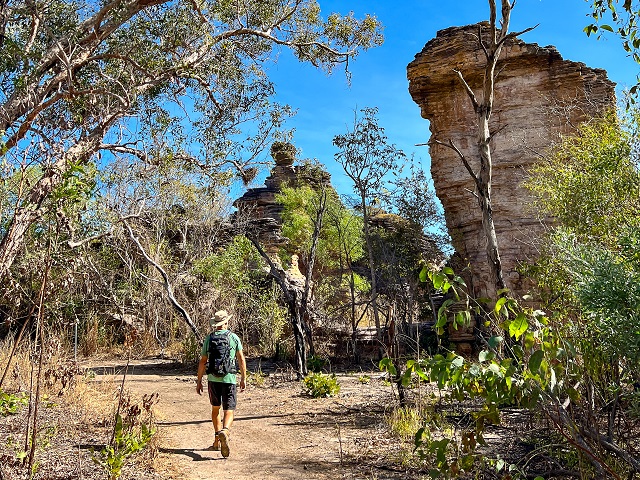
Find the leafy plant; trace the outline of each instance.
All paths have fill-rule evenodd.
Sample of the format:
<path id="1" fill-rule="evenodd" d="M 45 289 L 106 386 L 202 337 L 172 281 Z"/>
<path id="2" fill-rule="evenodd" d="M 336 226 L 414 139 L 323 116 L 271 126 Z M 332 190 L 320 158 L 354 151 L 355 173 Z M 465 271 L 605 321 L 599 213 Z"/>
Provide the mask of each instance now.
<path id="1" fill-rule="evenodd" d="M 265 383 L 266 375 L 260 370 L 254 373 L 253 372 L 249 373 L 248 382 L 253 385 L 257 387 L 265 387 Z"/>
<path id="2" fill-rule="evenodd" d="M 7 393 L 0 389 L 0 416 L 5 416 L 17 413 L 21 406 L 26 405 L 28 401 L 27 395 L 23 393 L 19 394 L 13 394 Z"/>
<path id="3" fill-rule="evenodd" d="M 591 469 L 600 477 L 622 478 L 637 467 L 632 454 L 620 457 L 628 463 L 611 462 L 611 455 L 633 450 L 624 427 L 618 431 L 614 421 L 621 408 L 621 386 L 630 380 L 620 370 L 622 357 L 617 357 L 614 365 L 609 364 L 605 349 L 594 344 L 592 336 L 586 341 L 579 337 L 563 335 L 568 331 L 566 325 L 539 309 L 524 306 L 512 297 L 501 297 L 494 302 L 491 309 L 480 309 L 479 305 L 489 305 L 486 301 L 478 302 L 476 307 L 470 307 L 475 301 L 468 302 L 467 312 L 484 316 L 485 324 L 494 326 L 497 333 L 484 339 L 486 343 L 476 360 L 468 359 L 451 352 L 408 362 L 401 381 L 407 386 L 416 376 L 424 381 L 436 383 L 442 397 L 452 401 L 471 401 L 476 406 L 471 414 L 476 423 L 470 428 L 457 428 L 452 432 L 432 438 L 426 426 L 419 430 L 415 438 L 416 453 L 431 465 L 433 476 L 455 477 L 459 472 L 476 470 L 475 462 L 490 463 L 476 448 L 485 444 L 484 433 L 487 425 L 500 423 L 503 408 L 515 406 L 543 415 L 551 421 L 568 441 L 564 448 L 581 458 L 580 471 Z M 452 278 L 452 271 L 429 275 L 435 285 L 445 289 Z M 394 376 L 396 372 L 391 359 L 384 359 L 379 366 Z M 452 304 L 441 307 L 437 317 L 449 318 Z M 606 415 L 593 409 L 591 403 L 605 401 L 601 408 L 610 408 Z M 608 433 L 610 440 L 602 443 L 603 430 Z M 621 270 L 609 269 L 619 274 L 616 285 L 620 286 Z M 603 292 L 618 289 L 603 284 Z M 455 307 L 456 315 L 460 312 L 458 303 Z M 606 341 L 613 347 L 616 342 Z M 634 331 L 626 330 L 633 337 Z M 583 267 L 589 263 L 579 262 Z M 630 365 L 631 373 L 636 370 Z"/>
<path id="4" fill-rule="evenodd" d="M 335 375 L 336 374 L 326 375 L 319 373 L 312 373 L 303 380 L 303 387 L 306 393 L 315 398 L 326 397 L 337 395 L 340 391 L 340 386 Z"/>
<path id="5" fill-rule="evenodd" d="M 307 367 L 311 372 L 318 373 L 322 372 L 323 368 L 327 365 L 328 361 L 326 358 L 317 355 L 313 355 L 307 359 Z"/>
<path id="6" fill-rule="evenodd" d="M 414 437 L 416 431 L 420 428 L 423 423 L 423 418 L 419 411 L 414 407 L 401 407 L 393 410 L 385 419 L 385 420 L 391 432 L 403 439 Z"/>
<path id="7" fill-rule="evenodd" d="M 116 480 L 120 475 L 126 460 L 132 455 L 142 450 L 148 445 L 156 430 L 154 424 L 152 406 L 158 401 L 158 393 L 150 395 L 144 395 L 142 399 L 142 410 L 137 403 L 132 403 L 129 396 L 123 396 L 120 400 L 120 407 L 116 413 L 112 439 L 110 443 L 97 453 L 92 451 L 92 459 L 104 469 L 110 480 Z M 124 416 L 119 412 L 124 411 Z"/>
<path id="8" fill-rule="evenodd" d="M 155 430 L 142 423 L 138 432 L 124 424 L 121 414 L 116 414 L 115 421 L 115 434 L 113 443 L 104 447 L 98 454 L 93 456 L 94 461 L 103 467 L 110 479 L 115 479 L 119 478 L 124 463 L 127 458 L 145 447 L 155 432 Z"/>

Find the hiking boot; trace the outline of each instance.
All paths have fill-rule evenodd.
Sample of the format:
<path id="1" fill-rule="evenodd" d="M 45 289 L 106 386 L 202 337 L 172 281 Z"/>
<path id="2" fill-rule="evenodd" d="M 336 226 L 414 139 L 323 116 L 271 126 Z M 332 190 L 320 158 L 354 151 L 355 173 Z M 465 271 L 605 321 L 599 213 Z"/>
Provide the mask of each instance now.
<path id="1" fill-rule="evenodd" d="M 230 452 L 229 445 L 229 430 L 225 428 L 219 432 L 218 437 L 220 445 L 220 451 L 223 457 L 226 458 L 228 457 Z"/>
<path id="2" fill-rule="evenodd" d="M 216 435 L 213 444 L 207 448 L 207 450 L 212 451 L 221 451 L 220 442 L 218 435 Z"/>

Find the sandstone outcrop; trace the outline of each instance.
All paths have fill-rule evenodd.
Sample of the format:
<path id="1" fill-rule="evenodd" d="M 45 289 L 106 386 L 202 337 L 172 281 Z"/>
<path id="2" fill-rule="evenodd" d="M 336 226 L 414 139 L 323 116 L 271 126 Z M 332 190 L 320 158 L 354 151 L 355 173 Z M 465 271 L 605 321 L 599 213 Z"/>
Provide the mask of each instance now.
<path id="1" fill-rule="evenodd" d="M 330 186 L 330 174 L 310 164 L 294 165 L 296 158 L 296 148 L 289 143 L 277 142 L 271 146 L 271 154 L 275 162 L 275 165 L 266 179 L 263 187 L 249 189 L 244 195 L 232 203 L 238 209 L 235 218 L 235 222 L 247 223 L 247 229 L 255 231 L 269 253 L 276 253 L 279 245 L 286 241 L 280 235 L 282 220 L 281 216 L 283 208 L 276 200 L 276 196 L 284 185 L 295 187 L 304 184 L 319 187 L 323 185 Z"/>
<path id="2" fill-rule="evenodd" d="M 529 167 L 547 153 L 555 140 L 563 135 L 572 133 L 579 123 L 615 106 L 615 84 L 608 79 L 605 70 L 588 68 L 585 64 L 564 60 L 554 46 L 543 47 L 514 39 L 505 45 L 497 69 L 494 109 L 491 119 L 491 131 L 496 133 L 492 141 L 494 218 L 506 284 L 516 294 L 524 294 L 527 288 L 517 270 L 518 264 L 534 259 L 537 251 L 534 240 L 540 236 L 544 228 L 529 206 L 530 194 L 521 185 Z M 430 122 L 431 140 L 451 141 L 470 159 L 476 159 L 476 121 L 472 105 L 454 69 L 460 70 L 475 93 L 481 95 L 484 67 L 484 54 L 477 41 L 479 25 L 441 29 L 407 67 L 410 94 L 421 109 L 422 116 Z M 474 183 L 456 153 L 449 148 L 430 142 L 431 171 L 437 196 L 443 204 L 448 229 L 457 252 L 471 267 L 471 287 L 477 296 L 491 296 L 495 293 L 487 264 L 480 209 L 474 194 Z M 486 35 L 489 25 L 481 24 Z"/>

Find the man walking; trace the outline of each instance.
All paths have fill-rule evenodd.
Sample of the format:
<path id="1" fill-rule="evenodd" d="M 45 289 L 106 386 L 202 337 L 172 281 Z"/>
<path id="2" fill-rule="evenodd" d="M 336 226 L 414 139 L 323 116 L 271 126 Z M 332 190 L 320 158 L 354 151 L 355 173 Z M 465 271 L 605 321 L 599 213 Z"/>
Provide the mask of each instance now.
<path id="1" fill-rule="evenodd" d="M 236 407 L 237 385 L 236 373 L 240 371 L 240 392 L 246 388 L 246 363 L 239 337 L 228 329 L 228 323 L 231 316 L 226 310 L 220 310 L 214 314 L 209 323 L 215 331 L 204 340 L 198 369 L 196 392 L 201 395 L 203 390 L 202 379 L 203 375 L 207 372 L 209 400 L 212 406 L 212 418 L 215 434 L 215 438 L 211 450 L 220 451 L 223 457 L 227 458 L 230 452 L 229 443 L 229 433 L 234 417 L 234 411 Z M 224 414 L 221 417 L 221 406 Z"/>

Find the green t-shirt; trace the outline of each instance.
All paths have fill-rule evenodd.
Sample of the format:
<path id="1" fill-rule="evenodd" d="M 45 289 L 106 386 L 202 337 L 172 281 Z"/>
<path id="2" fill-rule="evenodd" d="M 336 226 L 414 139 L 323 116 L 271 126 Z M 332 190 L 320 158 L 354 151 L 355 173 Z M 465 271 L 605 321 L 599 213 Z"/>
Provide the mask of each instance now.
<path id="1" fill-rule="evenodd" d="M 242 351 L 242 344 L 240 338 L 234 333 L 230 331 L 229 339 L 231 356 L 235 358 L 236 352 L 238 351 Z M 222 377 L 209 374 L 207 375 L 208 381 L 226 383 L 236 384 L 236 374 L 230 373 Z M 209 337 L 208 335 L 203 343 L 201 354 L 204 356 L 208 356 L 209 342 Z M 217 330 L 212 333 L 216 335 L 222 334 L 227 332 L 227 330 Z"/>

